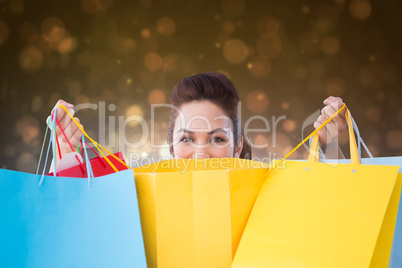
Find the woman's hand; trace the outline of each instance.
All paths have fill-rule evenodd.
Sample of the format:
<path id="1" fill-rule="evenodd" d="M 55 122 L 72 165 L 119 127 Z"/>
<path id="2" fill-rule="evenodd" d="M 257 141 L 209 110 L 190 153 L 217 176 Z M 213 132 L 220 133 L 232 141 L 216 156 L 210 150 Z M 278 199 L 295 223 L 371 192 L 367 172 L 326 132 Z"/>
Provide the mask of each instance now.
<path id="1" fill-rule="evenodd" d="M 320 146 L 328 153 L 330 153 L 328 157 L 343 158 L 343 155 L 340 150 L 336 141 L 341 133 L 346 129 L 347 123 L 345 117 L 345 109 L 344 109 L 326 125 L 322 129 L 318 131 Z M 338 97 L 333 97 L 331 96 L 324 100 L 325 107 L 321 110 L 321 114 L 318 118 L 314 125 L 316 129 L 320 126 L 327 120 L 344 105 L 343 100 Z"/>
<path id="2" fill-rule="evenodd" d="M 61 154 L 63 156 L 71 151 L 70 143 L 74 151 L 80 142 L 82 134 L 82 132 L 63 108 L 57 106 L 63 105 L 69 110 L 72 115 L 74 115 L 74 105 L 68 103 L 63 100 L 59 100 L 52 111 L 57 108 L 57 118 L 68 140 L 68 142 L 57 124 L 56 125 L 56 132 L 60 146 Z M 80 122 L 78 118 L 74 117 L 78 122 Z"/>

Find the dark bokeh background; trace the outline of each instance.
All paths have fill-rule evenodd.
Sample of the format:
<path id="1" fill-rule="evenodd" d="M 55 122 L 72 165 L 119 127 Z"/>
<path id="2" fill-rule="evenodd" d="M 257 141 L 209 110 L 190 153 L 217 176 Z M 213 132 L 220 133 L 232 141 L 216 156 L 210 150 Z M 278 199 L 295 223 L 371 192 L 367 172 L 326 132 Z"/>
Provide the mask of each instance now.
<path id="1" fill-rule="evenodd" d="M 165 143 L 168 123 L 168 110 L 158 109 L 156 118 L 151 119 L 151 103 L 167 103 L 171 88 L 183 77 L 207 71 L 219 71 L 229 75 L 241 94 L 243 123 L 253 115 L 263 115 L 272 124 L 272 117 L 286 116 L 286 120 L 278 121 L 275 139 L 272 132 L 249 133 L 252 142 L 261 145 L 268 143 L 268 148 L 254 149 L 255 156 L 269 158 L 282 156 L 293 148 L 312 127 L 303 130 L 303 124 L 308 117 L 323 106 L 322 101 L 329 95 L 341 96 L 348 105 L 370 150 L 377 156 L 402 155 L 402 93 L 401 78 L 402 56 L 402 2 L 398 0 L 255 1 L 236 0 L 162 1 L 153 0 L 125 1 L 110 0 L 46 1 L 0 0 L 0 96 L 1 122 L 0 167 L 31 172 L 35 171 L 45 130 L 45 120 L 59 97 L 73 104 L 89 103 L 105 106 L 106 123 L 99 121 L 100 108 L 79 111 L 77 115 L 90 135 L 115 152 L 119 150 L 118 136 L 124 134 L 131 143 L 140 140 L 142 127 L 134 121 L 119 131 L 119 118 L 136 114 L 144 117 L 148 124 L 154 123 L 156 144 Z M 152 148 L 150 138 L 139 148 L 123 148 L 128 158 L 134 154 L 143 157 L 169 156 L 167 148 Z M 249 127 L 260 128 L 264 126 L 261 120 L 253 120 Z M 307 150 L 301 148 L 293 157 L 305 158 Z M 341 137 L 340 142 L 347 152 L 347 137 Z"/>

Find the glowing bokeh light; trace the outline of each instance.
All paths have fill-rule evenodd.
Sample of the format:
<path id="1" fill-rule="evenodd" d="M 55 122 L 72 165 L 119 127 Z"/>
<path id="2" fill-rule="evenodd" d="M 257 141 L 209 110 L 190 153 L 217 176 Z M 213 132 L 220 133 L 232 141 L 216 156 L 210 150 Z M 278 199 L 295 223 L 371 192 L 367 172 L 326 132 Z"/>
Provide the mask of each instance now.
<path id="1" fill-rule="evenodd" d="M 143 110 L 140 106 L 136 105 L 131 105 L 127 110 L 125 114 L 126 117 L 130 117 L 130 116 L 134 115 L 138 116 L 142 118 L 143 116 Z M 132 120 L 128 122 L 128 125 L 133 127 L 139 125 L 139 121 L 137 120 Z"/>
<path id="2" fill-rule="evenodd" d="M 110 31 L 106 36 L 106 42 L 116 53 L 123 54 L 129 53 L 132 51 L 136 48 L 136 44 L 135 40 L 129 37 L 121 35 L 114 31 Z"/>
<path id="3" fill-rule="evenodd" d="M 45 38 L 50 44 L 53 48 L 65 35 L 66 31 L 64 24 L 62 20 L 56 17 L 49 17 L 45 19 L 44 19 L 41 24 L 41 32 L 45 37 Z"/>
<path id="4" fill-rule="evenodd" d="M 166 95 L 163 91 L 158 89 L 155 89 L 151 91 L 150 92 L 148 95 L 148 103 L 151 104 L 162 104 L 166 102 Z"/>
<path id="5" fill-rule="evenodd" d="M 33 46 L 28 46 L 21 51 L 19 59 L 22 70 L 26 71 L 27 72 L 35 72 L 41 69 L 44 61 L 44 57 L 42 53 L 37 47 Z"/>
<path id="6" fill-rule="evenodd" d="M 222 7 L 225 13 L 229 18 L 242 16 L 241 15 L 244 13 L 245 5 L 245 0 L 223 0 L 222 3 Z"/>
<path id="7" fill-rule="evenodd" d="M 293 150 L 291 142 L 289 138 L 286 134 L 279 132 L 278 132 L 274 135 L 270 136 L 268 140 L 269 140 L 268 147 L 269 152 L 275 155 L 275 159 L 278 159 L 286 155 L 292 148 Z M 293 153 L 291 158 L 296 157 Z"/>
<path id="8" fill-rule="evenodd" d="M 173 19 L 169 17 L 162 17 L 157 21 L 156 28 L 158 33 L 163 36 L 167 37 L 173 35 L 175 31 L 176 27 L 176 25 Z"/>
<path id="9" fill-rule="evenodd" d="M 333 0 L 334 3 L 339 5 L 343 5 L 346 1 L 347 0 Z"/>
<path id="10" fill-rule="evenodd" d="M 277 35 L 270 33 L 266 33 L 261 35 L 260 35 L 258 39 L 256 44 L 257 52 L 262 55 L 272 59 L 272 58 L 276 58 L 281 53 L 282 49 L 282 43 L 280 39 Z"/>
<path id="11" fill-rule="evenodd" d="M 234 65 L 237 65 L 243 63 L 246 59 L 248 55 L 248 49 L 246 45 L 242 40 L 236 39 L 230 39 L 224 44 L 223 51 L 223 55 L 226 61 Z"/>
<path id="12" fill-rule="evenodd" d="M 303 5 L 301 9 L 301 12 L 304 14 L 309 14 L 310 12 L 310 7 L 306 5 Z"/>
<path id="13" fill-rule="evenodd" d="M 261 134 L 256 134 L 258 135 L 254 135 L 256 136 L 252 138 L 252 141 L 253 145 L 262 146 L 268 146 L 268 139 L 265 135 Z"/>
<path id="14" fill-rule="evenodd" d="M 287 132 L 293 132 L 296 128 L 296 122 L 294 120 L 290 119 L 287 119 L 283 121 L 283 129 Z"/>
<path id="15" fill-rule="evenodd" d="M 75 105 L 78 104 L 90 103 L 91 100 L 90 99 L 87 95 L 81 94 L 79 94 L 76 98 L 75 96 L 74 103 Z"/>
<path id="16" fill-rule="evenodd" d="M 301 44 L 300 46 L 303 53 L 314 55 L 319 53 L 321 49 L 321 37 L 317 32 L 313 31 L 309 31 L 305 33 L 304 33 L 301 38 Z"/>
<path id="17" fill-rule="evenodd" d="M 382 66 L 377 64 L 370 64 L 365 66 L 359 71 L 358 77 L 362 85 L 368 88 L 373 89 L 380 89 L 386 83 L 387 75 L 384 70 Z"/>
<path id="18" fill-rule="evenodd" d="M 36 113 L 39 112 L 42 107 L 42 97 L 40 96 L 35 96 L 32 101 L 31 105 L 32 111 Z"/>
<path id="19" fill-rule="evenodd" d="M 178 57 L 175 55 L 171 55 L 167 56 L 162 59 L 163 61 L 162 70 L 165 72 L 171 72 L 175 70 L 176 68 L 176 64 Z"/>
<path id="20" fill-rule="evenodd" d="M 327 36 L 329 37 L 325 37 L 321 42 L 321 48 L 324 53 L 328 55 L 336 55 L 339 51 L 340 47 L 340 43 L 338 39 L 337 38 L 332 36 Z"/>
<path id="21" fill-rule="evenodd" d="M 82 0 L 81 5 L 82 8 L 85 13 L 90 14 L 94 14 L 104 10 L 108 8 L 113 4 L 113 0 Z"/>
<path id="22" fill-rule="evenodd" d="M 152 5 L 153 1 L 151 0 L 139 0 L 139 5 L 142 7 L 146 8 L 150 8 Z"/>
<path id="23" fill-rule="evenodd" d="M 281 104 L 281 108 L 284 110 L 288 110 L 290 106 L 291 105 L 287 102 L 282 102 Z"/>
<path id="24" fill-rule="evenodd" d="M 16 153 L 16 148 L 14 146 L 10 145 L 6 145 L 4 148 L 4 155 L 7 157 L 13 157 Z"/>
<path id="25" fill-rule="evenodd" d="M 259 90 L 253 90 L 247 95 L 246 102 L 247 107 L 250 111 L 254 113 L 259 114 L 265 111 L 268 107 L 269 103 L 269 99 L 268 97 L 263 91 Z"/>
<path id="26" fill-rule="evenodd" d="M 335 6 L 331 5 L 326 5 L 322 6 L 316 10 L 315 15 L 316 19 L 314 25 L 314 29 L 318 32 L 322 34 L 324 34 L 328 32 L 332 29 L 336 27 L 339 21 L 339 12 L 337 8 Z"/>
<path id="27" fill-rule="evenodd" d="M 366 111 L 366 116 L 367 120 L 373 122 L 378 123 L 380 122 L 381 114 L 381 110 L 374 106 L 370 106 Z"/>
<path id="28" fill-rule="evenodd" d="M 23 152 L 17 159 L 16 163 L 16 167 L 18 171 L 27 172 L 33 173 L 35 171 L 37 164 L 38 159 L 31 154 L 32 153 L 27 152 Z"/>
<path id="29" fill-rule="evenodd" d="M 141 30 L 141 34 L 142 38 L 147 39 L 151 37 L 151 32 L 148 28 L 144 28 Z"/>
<path id="30" fill-rule="evenodd" d="M 41 51 L 44 56 L 52 56 L 52 49 L 55 47 L 56 43 L 51 43 L 48 38 L 44 35 L 41 34 L 37 34 L 32 36 L 31 37 L 28 41 L 28 44 L 37 48 Z"/>
<path id="31" fill-rule="evenodd" d="M 269 33 L 274 34 L 278 34 L 282 28 L 282 26 L 280 22 L 275 18 L 271 16 L 264 16 L 260 18 L 257 23 L 257 29 L 260 34 Z"/>
<path id="32" fill-rule="evenodd" d="M 370 17 L 372 9 L 372 7 L 370 2 L 366 0 L 352 0 L 349 4 L 349 12 L 352 18 L 356 19 L 357 20 L 364 20 Z"/>
<path id="33" fill-rule="evenodd" d="M 0 20 L 0 46 L 6 42 L 7 41 L 9 37 L 10 31 L 8 26 L 4 21 Z"/>
<path id="34" fill-rule="evenodd" d="M 386 143 L 389 149 L 398 149 L 402 148 L 402 131 L 394 129 L 395 130 L 390 130 L 386 135 Z"/>
<path id="35" fill-rule="evenodd" d="M 377 92 L 374 96 L 375 99 L 380 102 L 386 100 L 386 96 L 384 92 L 382 91 L 378 91 L 380 92 Z"/>
<path id="36" fill-rule="evenodd" d="M 227 33 L 230 34 L 234 32 L 236 28 L 234 23 L 230 21 L 226 21 L 228 22 L 225 22 L 223 26 L 223 30 Z"/>
<path id="37" fill-rule="evenodd" d="M 23 13 L 24 9 L 24 3 L 20 0 L 11 0 L 9 3 L 9 11 L 13 14 L 17 15 Z"/>
<path id="38" fill-rule="evenodd" d="M 263 78 L 267 77 L 271 73 L 272 67 L 272 66 L 268 58 L 263 56 L 256 56 L 258 57 L 253 57 L 247 65 L 247 67 L 249 70 L 250 74 L 257 78 Z"/>
<path id="39" fill-rule="evenodd" d="M 77 45 L 77 40 L 71 37 L 66 37 L 68 38 L 64 38 L 58 43 L 57 48 L 58 52 L 62 54 L 66 54 L 69 53 L 75 49 Z"/>
<path id="40" fill-rule="evenodd" d="M 144 62 L 145 66 L 148 70 L 153 72 L 159 70 L 162 66 L 163 62 L 162 59 L 158 53 L 154 52 L 151 52 L 145 55 Z"/>
<path id="41" fill-rule="evenodd" d="M 16 133 L 22 138 L 22 142 L 27 145 L 32 144 L 33 141 L 38 138 L 39 132 L 39 124 L 37 120 L 37 119 L 32 116 L 28 115 L 24 115 L 26 116 L 23 116 L 16 122 L 15 127 Z"/>
<path id="42" fill-rule="evenodd" d="M 114 91 L 107 89 L 106 89 L 102 91 L 102 99 L 106 101 L 107 102 L 111 102 L 116 100 L 116 95 Z M 114 109 L 110 109 L 110 108 L 114 107 L 113 106 L 108 109 L 111 111 L 114 111 Z M 110 105 L 112 105 L 111 103 Z"/>

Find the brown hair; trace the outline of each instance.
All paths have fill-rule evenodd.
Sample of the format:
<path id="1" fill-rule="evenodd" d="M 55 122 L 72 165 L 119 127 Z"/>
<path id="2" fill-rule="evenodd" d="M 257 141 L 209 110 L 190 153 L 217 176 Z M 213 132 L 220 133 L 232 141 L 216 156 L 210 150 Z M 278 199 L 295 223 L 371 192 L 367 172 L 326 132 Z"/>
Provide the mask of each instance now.
<path id="1" fill-rule="evenodd" d="M 216 72 L 208 72 L 203 74 L 199 74 L 186 78 L 184 78 L 175 85 L 170 95 L 170 104 L 177 108 L 186 103 L 194 101 L 208 100 L 215 104 L 225 111 L 226 115 L 231 119 L 234 130 L 233 128 L 235 146 L 238 146 L 242 136 L 243 138 L 243 147 L 239 157 L 245 159 L 251 159 L 251 147 L 246 136 L 244 135 L 244 131 L 241 125 L 240 118 L 238 111 L 239 95 L 232 82 L 223 74 Z M 173 130 L 177 113 L 176 109 L 171 109 L 167 141 L 170 146 L 170 152 L 173 153 Z"/>

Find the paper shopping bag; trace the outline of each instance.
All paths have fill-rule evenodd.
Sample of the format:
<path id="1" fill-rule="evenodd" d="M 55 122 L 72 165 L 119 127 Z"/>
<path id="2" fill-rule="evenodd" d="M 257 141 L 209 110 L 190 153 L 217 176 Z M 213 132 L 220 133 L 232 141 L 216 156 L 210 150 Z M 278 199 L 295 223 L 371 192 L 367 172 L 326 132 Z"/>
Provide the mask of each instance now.
<path id="1" fill-rule="evenodd" d="M 342 164 L 335 168 L 322 163 L 311 163 L 292 161 L 286 161 L 283 168 L 272 171 L 262 187 L 246 227 L 233 263 L 233 267 L 369 267 L 378 238 L 386 211 L 398 176 L 398 168 L 393 166 L 374 166 Z"/>
<path id="2" fill-rule="evenodd" d="M 115 172 L 111 165 L 105 161 L 104 157 L 96 157 L 90 160 L 90 164 L 92 168 L 94 177 L 102 176 L 105 175 L 110 174 Z M 57 172 L 57 176 L 68 177 L 84 178 L 88 177 L 87 169 L 86 167 L 86 163 L 82 163 L 82 164 L 66 169 Z M 117 160 L 111 155 L 105 157 L 120 171 L 128 169 L 127 167 Z M 125 162 L 124 158 L 121 152 L 119 152 L 113 155 L 122 161 Z M 49 173 L 48 176 L 53 176 L 53 173 Z"/>
<path id="3" fill-rule="evenodd" d="M 239 159 L 218 158 L 205 160 L 172 160 L 164 161 L 134 169 L 148 267 L 220 267 L 230 267 L 235 252 L 252 207 L 261 186 L 267 166 L 261 162 Z"/>
<path id="4" fill-rule="evenodd" d="M 45 177 L 41 186 L 37 186 L 42 176 L 7 170 L 0 170 L 0 262 L 2 267 L 146 267 L 145 255 L 139 216 L 134 179 L 132 170 L 127 170 L 92 179 L 90 190 L 87 181 L 81 178 L 59 177 Z"/>
<path id="5" fill-rule="evenodd" d="M 324 163 L 314 162 L 286 161 L 274 162 L 267 178 L 264 182 L 245 229 L 233 262 L 233 267 L 370 267 L 384 220 L 390 201 L 394 200 L 393 195 L 397 180 L 399 167 L 395 166 L 369 165 L 362 165 L 358 156 L 353 130 L 349 127 L 352 164 L 340 164 L 335 167 Z M 349 126 L 351 126 L 347 110 L 346 112 Z"/>
<path id="6" fill-rule="evenodd" d="M 400 200 L 402 179 L 402 157 L 375 157 L 373 158 L 362 158 L 360 163 L 370 165 L 390 165 L 399 166 L 399 173 L 397 183 L 395 186 L 393 194 L 389 203 L 376 247 L 371 264 L 372 267 L 402 267 L 402 200 Z M 334 160 L 330 159 L 321 160 L 320 158 L 320 162 L 327 163 L 335 165 L 341 163 L 350 163 L 350 159 L 339 159 Z"/>

